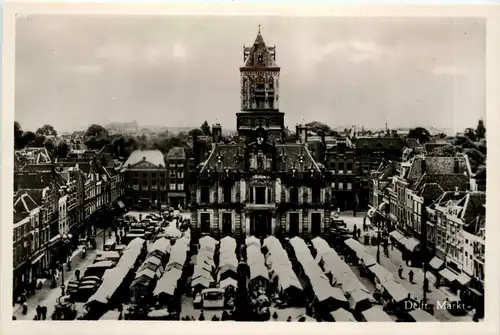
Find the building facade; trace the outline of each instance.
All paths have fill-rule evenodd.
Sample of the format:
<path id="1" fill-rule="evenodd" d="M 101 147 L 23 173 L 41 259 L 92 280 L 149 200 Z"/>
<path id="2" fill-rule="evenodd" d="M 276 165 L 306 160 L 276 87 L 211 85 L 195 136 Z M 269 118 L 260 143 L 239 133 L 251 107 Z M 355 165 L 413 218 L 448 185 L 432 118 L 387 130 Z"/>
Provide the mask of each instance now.
<path id="1" fill-rule="evenodd" d="M 194 185 L 191 196 L 192 228 L 194 234 L 210 233 L 215 236 L 230 235 L 237 237 L 276 235 L 301 236 L 306 237 L 328 233 L 331 212 L 333 207 L 331 193 L 330 179 L 327 171 L 315 161 L 307 147 L 307 127 L 302 127 L 296 143 L 278 143 L 283 137 L 284 114 L 278 108 L 279 67 L 275 64 L 275 48 L 267 48 L 259 31 L 253 47 L 245 49 L 241 88 L 242 92 L 242 112 L 237 114 L 237 126 L 240 143 L 221 144 L 219 127 L 214 131 L 213 147 L 208 159 L 200 164 L 195 172 Z"/>
<path id="2" fill-rule="evenodd" d="M 377 137 L 358 137 L 353 140 L 355 147 L 356 173 L 356 190 L 358 198 L 358 204 L 360 209 L 367 209 L 369 205 L 371 182 L 371 172 L 377 170 L 384 160 L 390 160 L 396 162 L 402 162 L 403 153 L 406 143 L 403 139 L 397 136 L 381 136 Z"/>
<path id="3" fill-rule="evenodd" d="M 166 157 L 168 176 L 168 191 L 167 196 L 169 205 L 175 208 L 186 208 L 189 203 L 189 186 L 187 181 L 188 169 L 188 158 L 185 149 L 181 147 L 174 147 L 168 152 Z"/>
<path id="4" fill-rule="evenodd" d="M 132 153 L 124 164 L 121 171 L 124 176 L 125 184 L 125 196 L 130 200 L 133 205 L 138 205 L 140 202 L 158 205 L 167 205 L 167 170 L 164 156 L 160 150 L 137 150 Z"/>

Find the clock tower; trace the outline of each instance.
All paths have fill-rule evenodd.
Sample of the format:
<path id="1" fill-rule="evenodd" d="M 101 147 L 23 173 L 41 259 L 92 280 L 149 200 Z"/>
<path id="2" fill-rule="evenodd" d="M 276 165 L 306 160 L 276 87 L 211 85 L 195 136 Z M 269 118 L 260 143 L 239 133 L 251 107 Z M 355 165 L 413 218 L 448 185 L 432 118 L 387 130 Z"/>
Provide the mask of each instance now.
<path id="1" fill-rule="evenodd" d="M 251 47 L 243 46 L 243 57 L 244 65 L 240 68 L 241 90 L 240 94 L 241 104 L 241 110 L 237 115 L 237 128 L 239 136 L 248 142 L 254 141 L 258 138 L 263 138 L 267 141 L 271 142 L 275 142 L 281 139 L 284 128 L 284 113 L 279 112 L 279 80 L 280 68 L 276 63 L 276 50 L 275 46 L 271 47 L 266 46 L 259 27 L 259 31 L 254 43 Z"/>

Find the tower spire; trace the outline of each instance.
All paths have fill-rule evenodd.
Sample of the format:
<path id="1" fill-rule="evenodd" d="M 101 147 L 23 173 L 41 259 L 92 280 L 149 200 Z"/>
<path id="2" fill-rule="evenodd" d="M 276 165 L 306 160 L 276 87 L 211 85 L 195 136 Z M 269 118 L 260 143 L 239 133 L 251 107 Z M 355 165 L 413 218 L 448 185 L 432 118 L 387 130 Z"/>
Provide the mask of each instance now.
<path id="1" fill-rule="evenodd" d="M 258 34 L 261 34 L 261 24 L 259 24 L 258 27 Z"/>

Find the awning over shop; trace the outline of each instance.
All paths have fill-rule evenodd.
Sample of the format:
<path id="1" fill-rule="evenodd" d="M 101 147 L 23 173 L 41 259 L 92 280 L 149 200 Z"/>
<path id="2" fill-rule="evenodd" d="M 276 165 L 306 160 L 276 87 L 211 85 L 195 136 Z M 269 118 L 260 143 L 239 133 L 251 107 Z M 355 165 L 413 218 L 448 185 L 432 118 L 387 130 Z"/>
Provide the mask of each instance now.
<path id="1" fill-rule="evenodd" d="M 46 253 L 42 253 L 39 255 L 30 262 L 33 264 L 35 264 L 42 259 L 45 254 Z"/>
<path id="2" fill-rule="evenodd" d="M 466 285 L 471 281 L 471 277 L 464 273 L 462 273 L 458 275 L 456 279 L 460 284 L 465 286 Z"/>
<path id="3" fill-rule="evenodd" d="M 60 240 L 61 236 L 60 234 L 57 235 L 53 237 L 53 238 L 49 240 L 49 245 L 53 245 L 54 244 Z"/>
<path id="4" fill-rule="evenodd" d="M 444 260 L 441 259 L 436 256 L 429 262 L 429 266 L 436 270 L 439 270 L 444 264 Z"/>
<path id="5" fill-rule="evenodd" d="M 392 237 L 397 241 L 399 241 L 403 239 L 404 239 L 404 237 L 399 231 L 395 230 L 388 234 Z"/>
<path id="6" fill-rule="evenodd" d="M 383 202 L 378 206 L 378 210 L 380 211 L 384 211 L 386 207 L 387 203 L 385 201 Z"/>
<path id="7" fill-rule="evenodd" d="M 450 282 L 457 280 L 457 275 L 449 269 L 447 268 L 445 268 L 439 272 L 440 275 Z"/>
<path id="8" fill-rule="evenodd" d="M 420 245 L 420 241 L 412 237 L 408 237 L 410 238 L 404 238 L 400 240 L 400 243 L 402 243 L 408 251 L 412 252 Z"/>

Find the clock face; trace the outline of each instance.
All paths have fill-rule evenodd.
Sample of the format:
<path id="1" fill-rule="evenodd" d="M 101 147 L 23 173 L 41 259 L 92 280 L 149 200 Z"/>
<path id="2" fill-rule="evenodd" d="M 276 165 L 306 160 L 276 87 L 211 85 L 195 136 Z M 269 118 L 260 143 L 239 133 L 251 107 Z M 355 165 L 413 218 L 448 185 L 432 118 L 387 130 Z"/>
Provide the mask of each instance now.
<path id="1" fill-rule="evenodd" d="M 259 63 L 263 63 L 264 61 L 264 57 L 262 53 L 259 53 L 257 58 Z"/>

